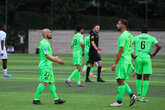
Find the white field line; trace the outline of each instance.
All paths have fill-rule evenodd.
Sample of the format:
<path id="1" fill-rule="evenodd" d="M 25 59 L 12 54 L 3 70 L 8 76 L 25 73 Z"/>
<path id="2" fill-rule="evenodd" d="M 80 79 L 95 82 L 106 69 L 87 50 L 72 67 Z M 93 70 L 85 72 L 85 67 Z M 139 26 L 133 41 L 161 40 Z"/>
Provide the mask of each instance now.
<path id="1" fill-rule="evenodd" d="M 8 73 L 25 73 L 23 72 L 28 73 L 39 73 L 39 71 L 8 71 Z M 60 72 L 56 71 L 53 73 L 57 74 L 55 73 L 59 74 L 58 73 L 64 74 L 64 73 L 68 74 L 73 72 L 69 71 L 71 72 L 66 71 L 68 72 L 61 72 L 63 71 Z M 165 78 L 165 74 L 161 74 L 153 73 L 152 76 L 164 76 Z M 113 73 L 109 72 L 111 73 L 106 72 L 102 72 L 102 73 L 108 75 L 106 74 L 113 75 L 116 73 Z"/>
<path id="2" fill-rule="evenodd" d="M 39 78 L 32 78 L 18 77 L 14 77 L 9 79 L 13 79 L 26 80 L 30 80 L 28 79 L 35 80 L 39 80 Z M 148 82 L 154 83 L 165 84 L 165 82 L 163 81 L 150 81 Z M 55 78 L 55 80 L 63 81 L 67 80 L 64 78 Z M 116 80 L 106 80 L 104 81 L 111 82 L 116 82 Z M 129 80 L 126 82 L 134 82 L 135 84 L 136 80 Z M 0 77 L 0 79 L 2 78 L 4 77 Z M 96 80 L 91 80 L 94 81 Z M 83 80 L 82 79 L 82 81 L 83 81 Z"/>

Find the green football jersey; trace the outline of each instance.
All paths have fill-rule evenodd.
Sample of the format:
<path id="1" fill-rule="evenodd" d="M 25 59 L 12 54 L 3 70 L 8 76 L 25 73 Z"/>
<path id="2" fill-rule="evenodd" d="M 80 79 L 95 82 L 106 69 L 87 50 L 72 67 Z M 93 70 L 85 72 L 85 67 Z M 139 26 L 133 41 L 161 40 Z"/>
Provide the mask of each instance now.
<path id="1" fill-rule="evenodd" d="M 53 56 L 51 47 L 49 41 L 45 39 L 44 39 L 40 41 L 39 50 L 40 60 L 39 67 L 41 68 L 45 68 L 50 67 L 51 69 L 52 65 L 53 62 L 47 59 L 45 56 L 47 53 L 49 56 Z"/>
<path id="2" fill-rule="evenodd" d="M 156 44 L 159 42 L 155 39 L 157 38 L 152 37 L 151 35 L 144 33 L 141 34 L 137 36 L 133 39 L 133 43 L 135 46 L 135 56 L 144 56 L 144 57 L 149 55 L 152 51 L 152 45 Z"/>
<path id="3" fill-rule="evenodd" d="M 79 33 L 77 33 L 73 36 L 72 41 L 73 54 L 77 54 L 78 55 L 82 53 L 82 48 L 80 44 L 81 41 L 83 44 L 83 35 Z"/>
<path id="4" fill-rule="evenodd" d="M 133 36 L 130 32 L 126 31 L 124 32 L 122 32 L 118 40 L 118 44 L 117 51 L 118 52 L 120 47 L 123 47 L 123 51 L 121 57 L 125 57 L 126 56 L 130 57 L 133 50 L 133 42 L 132 44 L 133 40 Z"/>
<path id="5" fill-rule="evenodd" d="M 90 44 L 90 36 L 86 36 L 88 37 L 85 37 L 84 41 L 85 49 L 85 53 L 88 53 L 89 52 Z"/>

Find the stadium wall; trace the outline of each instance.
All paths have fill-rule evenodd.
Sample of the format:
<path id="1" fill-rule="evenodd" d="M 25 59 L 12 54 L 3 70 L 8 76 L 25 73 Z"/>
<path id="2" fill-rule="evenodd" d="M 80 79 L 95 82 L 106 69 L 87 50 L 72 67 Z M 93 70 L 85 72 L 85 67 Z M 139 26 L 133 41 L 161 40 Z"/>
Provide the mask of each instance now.
<path id="1" fill-rule="evenodd" d="M 74 31 L 72 30 L 59 30 L 57 31 L 53 31 L 53 39 L 50 41 L 52 45 L 53 51 L 54 53 L 59 54 L 70 54 L 72 53 L 71 44 L 72 36 L 74 35 Z M 100 47 L 103 49 L 102 54 L 109 55 L 107 54 L 114 55 L 116 52 L 117 45 L 117 41 L 119 34 L 119 32 L 113 31 L 101 31 L 100 34 Z M 39 42 L 42 38 L 41 34 L 41 30 L 29 30 L 29 38 L 28 53 L 33 54 L 31 53 L 35 53 L 37 46 L 38 48 Z M 161 51 L 160 51 L 159 55 L 164 56 L 165 54 L 165 31 L 151 31 L 153 32 L 149 32 L 149 34 L 155 36 L 160 43 L 162 47 Z M 134 36 L 139 34 L 140 32 L 135 31 L 131 31 L 131 32 Z M 87 35 L 86 33 L 85 36 Z"/>

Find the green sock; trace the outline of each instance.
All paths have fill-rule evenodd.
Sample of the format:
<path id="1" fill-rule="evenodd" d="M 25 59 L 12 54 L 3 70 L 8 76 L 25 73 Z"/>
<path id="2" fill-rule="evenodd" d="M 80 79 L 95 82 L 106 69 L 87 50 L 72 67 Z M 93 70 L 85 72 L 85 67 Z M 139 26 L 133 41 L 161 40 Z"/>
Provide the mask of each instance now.
<path id="1" fill-rule="evenodd" d="M 78 70 L 77 75 L 77 83 L 80 84 L 80 72 Z"/>
<path id="2" fill-rule="evenodd" d="M 56 93 L 56 89 L 55 84 L 49 84 L 49 90 L 52 95 L 54 100 L 55 100 L 59 99 Z"/>
<path id="3" fill-rule="evenodd" d="M 137 94 L 139 96 L 141 96 L 141 88 L 142 80 L 138 80 L 137 78 L 136 82 Z"/>
<path id="4" fill-rule="evenodd" d="M 122 86 L 118 86 L 118 91 L 117 100 L 118 102 L 122 102 L 123 97 L 125 92 L 125 85 L 120 85 Z"/>
<path id="5" fill-rule="evenodd" d="M 126 81 L 125 84 L 125 88 L 128 94 L 130 95 L 134 94 L 133 93 L 131 89 L 127 83 Z"/>
<path id="6" fill-rule="evenodd" d="M 95 68 L 91 67 L 90 72 L 90 74 L 93 74 L 94 69 Z"/>
<path id="7" fill-rule="evenodd" d="M 68 79 L 71 81 L 76 75 L 78 71 L 79 70 L 74 70 L 71 75 L 70 75 Z"/>
<path id="8" fill-rule="evenodd" d="M 89 66 L 85 65 L 84 64 L 83 70 L 87 70 L 87 67 Z"/>
<path id="9" fill-rule="evenodd" d="M 40 83 L 37 88 L 35 96 L 35 100 L 39 100 L 39 97 L 40 95 L 43 91 L 45 87 L 42 83 Z"/>
<path id="10" fill-rule="evenodd" d="M 143 87 L 142 96 L 145 97 L 149 86 L 149 81 L 148 80 L 144 80 L 143 83 Z"/>

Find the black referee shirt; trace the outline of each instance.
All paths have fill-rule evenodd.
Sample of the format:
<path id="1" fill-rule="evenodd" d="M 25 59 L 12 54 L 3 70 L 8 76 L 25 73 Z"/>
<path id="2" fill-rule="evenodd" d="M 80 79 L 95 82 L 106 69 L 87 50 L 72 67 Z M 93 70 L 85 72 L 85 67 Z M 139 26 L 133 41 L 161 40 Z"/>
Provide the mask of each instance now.
<path id="1" fill-rule="evenodd" d="M 93 47 L 91 42 L 94 41 L 97 47 L 99 46 L 99 34 L 95 32 L 91 32 L 90 35 L 90 52 L 97 52 L 97 50 Z"/>

